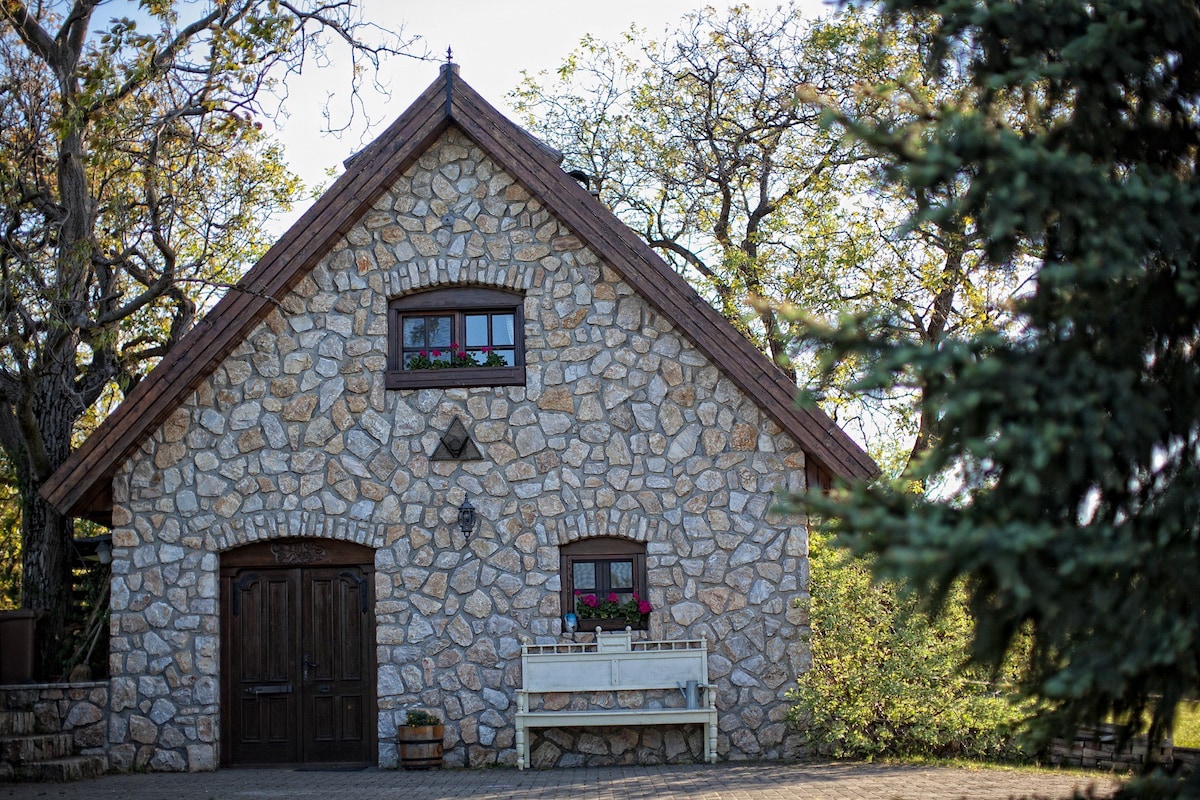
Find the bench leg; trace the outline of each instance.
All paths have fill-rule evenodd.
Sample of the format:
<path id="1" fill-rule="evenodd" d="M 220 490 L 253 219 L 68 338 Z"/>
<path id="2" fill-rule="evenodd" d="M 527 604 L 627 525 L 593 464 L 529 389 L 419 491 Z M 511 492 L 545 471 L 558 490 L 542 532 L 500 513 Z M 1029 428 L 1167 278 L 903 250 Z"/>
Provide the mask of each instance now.
<path id="1" fill-rule="evenodd" d="M 529 762 L 529 756 L 527 736 L 526 730 L 519 720 L 516 724 L 516 746 L 518 758 L 518 769 L 523 770 Z"/>
<path id="2" fill-rule="evenodd" d="M 715 721 L 711 721 L 706 724 L 705 749 L 705 759 L 708 763 L 715 764 L 717 760 L 716 748 L 717 728 Z"/>

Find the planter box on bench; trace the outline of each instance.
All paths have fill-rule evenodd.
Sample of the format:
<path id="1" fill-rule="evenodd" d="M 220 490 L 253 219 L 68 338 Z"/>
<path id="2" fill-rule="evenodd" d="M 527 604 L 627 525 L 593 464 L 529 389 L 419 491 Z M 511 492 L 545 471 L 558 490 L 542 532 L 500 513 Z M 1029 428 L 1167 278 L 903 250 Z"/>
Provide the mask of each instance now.
<path id="1" fill-rule="evenodd" d="M 717 710 L 715 704 L 715 686 L 708 683 L 707 640 L 657 641 L 633 642 L 631 631 L 617 634 L 597 634 L 597 642 L 582 644 L 522 645 L 523 686 L 518 692 L 518 711 L 516 715 L 516 741 L 519 768 L 523 769 L 530 764 L 529 728 L 705 724 L 704 759 L 713 764 L 716 760 Z M 678 690 L 690 681 L 699 683 L 699 702 L 697 708 L 603 708 L 580 710 L 530 710 L 530 695 L 552 693 L 576 693 Z"/>

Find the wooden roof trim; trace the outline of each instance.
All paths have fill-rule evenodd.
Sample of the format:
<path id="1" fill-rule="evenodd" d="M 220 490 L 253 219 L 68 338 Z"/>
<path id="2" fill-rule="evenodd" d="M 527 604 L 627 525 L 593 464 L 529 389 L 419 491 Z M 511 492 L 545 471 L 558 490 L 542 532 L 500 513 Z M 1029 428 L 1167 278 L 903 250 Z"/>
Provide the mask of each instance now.
<path id="1" fill-rule="evenodd" d="M 606 261 L 620 272 L 633 288 L 661 311 L 738 385 L 760 404 L 770 417 L 834 474 L 850 478 L 870 477 L 878 471 L 874 461 L 818 408 L 804 409 L 795 406 L 797 387 L 671 268 L 625 225 L 614 217 L 578 184 L 536 149 L 527 134 L 461 82 L 454 91 L 452 107 L 454 122 L 535 193 Z"/>
<path id="2" fill-rule="evenodd" d="M 186 395 L 195 389 L 273 308 L 276 302 L 326 254 L 330 248 L 449 124 L 441 106 L 444 81 L 435 81 L 408 110 L 388 128 L 333 185 L 177 345 L 43 485 L 42 496 L 65 513 L 78 514 L 101 495 L 118 465 L 140 445 L 145 436 L 168 417 Z"/>

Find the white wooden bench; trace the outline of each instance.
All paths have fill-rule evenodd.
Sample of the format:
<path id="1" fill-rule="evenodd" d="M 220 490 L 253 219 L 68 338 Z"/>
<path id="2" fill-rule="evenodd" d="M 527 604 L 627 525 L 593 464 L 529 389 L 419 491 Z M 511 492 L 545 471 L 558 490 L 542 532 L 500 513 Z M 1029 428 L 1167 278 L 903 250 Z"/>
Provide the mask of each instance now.
<path id="1" fill-rule="evenodd" d="M 524 644 L 522 653 L 523 685 L 518 692 L 518 710 L 516 716 L 516 742 L 519 770 L 530 764 L 529 728 L 660 725 L 697 723 L 704 725 L 704 760 L 711 763 L 716 762 L 717 711 L 715 703 L 716 687 L 708 682 L 707 640 L 657 641 L 634 642 L 628 629 L 625 633 L 598 634 L 596 643 L 567 643 L 546 645 Z M 559 710 L 530 710 L 530 695 L 553 693 L 621 692 L 640 690 L 676 690 L 695 680 L 699 685 L 699 702 L 696 708 L 663 707 L 563 709 Z"/>

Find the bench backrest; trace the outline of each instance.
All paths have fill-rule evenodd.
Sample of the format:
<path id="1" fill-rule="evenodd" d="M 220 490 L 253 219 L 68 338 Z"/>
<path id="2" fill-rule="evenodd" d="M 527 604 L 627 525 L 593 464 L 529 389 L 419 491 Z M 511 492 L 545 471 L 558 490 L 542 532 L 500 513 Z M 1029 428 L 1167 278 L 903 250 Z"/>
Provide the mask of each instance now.
<path id="1" fill-rule="evenodd" d="M 703 684 L 708 682 L 707 657 L 707 641 L 702 639 L 677 642 L 634 642 L 629 650 L 613 650 L 611 641 L 605 651 L 595 645 L 526 645 L 523 650 L 523 690 L 530 692 L 561 692 L 641 690 L 677 688 L 693 680 Z"/>

